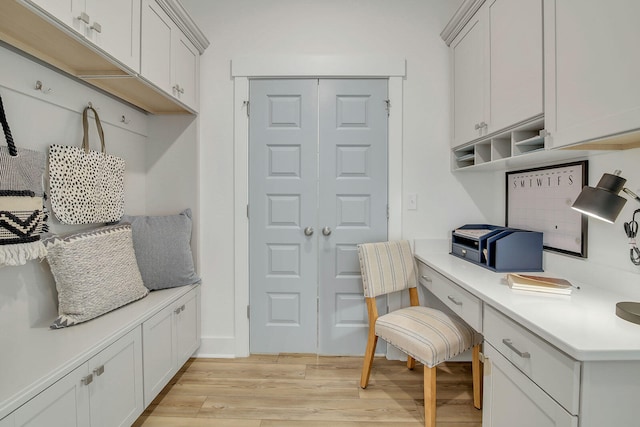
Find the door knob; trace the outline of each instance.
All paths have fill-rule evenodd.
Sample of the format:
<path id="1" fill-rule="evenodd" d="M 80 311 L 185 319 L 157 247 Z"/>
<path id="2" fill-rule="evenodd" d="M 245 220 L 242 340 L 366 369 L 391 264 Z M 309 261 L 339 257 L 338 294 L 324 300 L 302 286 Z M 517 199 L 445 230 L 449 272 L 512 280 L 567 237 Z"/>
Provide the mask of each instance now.
<path id="1" fill-rule="evenodd" d="M 331 235 L 332 231 L 330 227 L 326 226 L 322 229 L 322 233 L 324 236 L 328 236 Z"/>
<path id="2" fill-rule="evenodd" d="M 304 230 L 304 232 L 305 236 L 309 236 L 313 235 L 314 231 L 315 230 L 311 227 L 306 227 Z"/>

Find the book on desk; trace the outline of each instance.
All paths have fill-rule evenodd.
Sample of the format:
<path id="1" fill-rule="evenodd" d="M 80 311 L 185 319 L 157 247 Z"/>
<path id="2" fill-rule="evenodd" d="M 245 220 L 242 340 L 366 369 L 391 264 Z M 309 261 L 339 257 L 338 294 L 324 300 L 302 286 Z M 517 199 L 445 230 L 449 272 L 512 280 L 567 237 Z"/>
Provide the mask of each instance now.
<path id="1" fill-rule="evenodd" d="M 537 272 L 542 271 L 542 259 L 543 241 L 541 232 L 518 229 L 485 224 L 467 224 L 452 231 L 451 254 L 481 266 L 497 272 Z"/>

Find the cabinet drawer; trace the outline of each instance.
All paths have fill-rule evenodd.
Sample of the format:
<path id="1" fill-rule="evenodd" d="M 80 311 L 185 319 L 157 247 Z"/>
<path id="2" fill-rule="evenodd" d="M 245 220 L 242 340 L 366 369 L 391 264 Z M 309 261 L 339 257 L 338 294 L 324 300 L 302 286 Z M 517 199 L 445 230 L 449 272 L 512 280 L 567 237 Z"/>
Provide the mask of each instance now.
<path id="1" fill-rule="evenodd" d="M 483 352 L 486 357 L 484 365 L 483 425 L 494 427 L 578 427 L 578 417 L 570 414 L 560 405 L 532 381 L 518 370 L 489 344 L 485 342 Z"/>
<path id="2" fill-rule="evenodd" d="M 422 263 L 418 263 L 419 275 L 420 283 L 430 291 L 473 328 L 478 332 L 482 332 L 482 304 L 481 300 L 429 267 Z"/>
<path id="3" fill-rule="evenodd" d="M 580 363 L 571 358 L 496 310 L 491 307 L 485 305 L 484 312 L 484 336 L 486 340 L 517 368 L 551 396 L 573 415 L 578 415 L 579 407 Z"/>
<path id="4" fill-rule="evenodd" d="M 479 250 L 467 246 L 453 243 L 452 246 L 452 253 L 458 256 L 480 263 L 481 261 L 481 254 Z"/>

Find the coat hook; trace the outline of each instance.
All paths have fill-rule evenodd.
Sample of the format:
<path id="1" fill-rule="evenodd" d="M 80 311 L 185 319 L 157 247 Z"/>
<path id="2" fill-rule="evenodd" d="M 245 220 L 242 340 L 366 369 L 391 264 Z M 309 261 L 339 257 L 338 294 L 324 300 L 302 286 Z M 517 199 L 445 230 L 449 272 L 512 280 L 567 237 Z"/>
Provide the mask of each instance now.
<path id="1" fill-rule="evenodd" d="M 124 124 L 128 125 L 131 121 L 130 118 L 128 121 L 125 116 L 126 115 L 122 115 L 121 118 L 120 122 L 124 123 Z"/>
<path id="2" fill-rule="evenodd" d="M 39 79 L 35 84 L 35 90 L 39 90 L 40 91 L 44 94 L 48 94 L 54 91 L 50 88 L 45 88 L 43 84 Z"/>

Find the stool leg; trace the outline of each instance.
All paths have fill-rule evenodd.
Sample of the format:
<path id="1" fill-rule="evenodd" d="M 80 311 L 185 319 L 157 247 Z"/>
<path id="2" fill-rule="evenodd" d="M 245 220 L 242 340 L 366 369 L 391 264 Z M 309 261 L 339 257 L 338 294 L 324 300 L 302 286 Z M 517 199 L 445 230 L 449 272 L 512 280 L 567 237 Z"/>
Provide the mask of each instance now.
<path id="1" fill-rule="evenodd" d="M 424 387 L 425 427 L 436 427 L 436 368 L 435 366 L 431 368 L 424 366 Z"/>
<path id="2" fill-rule="evenodd" d="M 472 369 L 473 391 L 473 395 L 474 407 L 478 409 L 482 409 L 483 378 L 483 374 L 482 363 L 480 360 L 480 346 L 479 344 L 473 347 L 472 356 Z"/>
<path id="3" fill-rule="evenodd" d="M 413 370 L 415 368 L 416 362 L 414 358 L 408 355 L 407 356 L 407 367 L 409 370 Z"/>
<path id="4" fill-rule="evenodd" d="M 378 338 L 375 334 L 375 331 L 370 330 L 362 369 L 360 385 L 363 389 L 367 387 L 369 380 L 376 347 Z"/>

